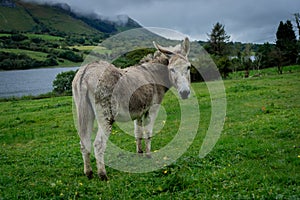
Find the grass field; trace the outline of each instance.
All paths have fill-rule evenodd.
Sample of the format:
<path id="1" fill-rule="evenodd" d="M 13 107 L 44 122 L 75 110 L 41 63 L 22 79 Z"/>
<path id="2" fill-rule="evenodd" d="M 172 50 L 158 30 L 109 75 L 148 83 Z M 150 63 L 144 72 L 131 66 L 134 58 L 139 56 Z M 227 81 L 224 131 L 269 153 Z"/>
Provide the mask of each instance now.
<path id="1" fill-rule="evenodd" d="M 213 150 L 205 158 L 199 158 L 198 154 L 204 137 L 209 124 L 211 109 L 210 97 L 205 83 L 194 83 L 193 87 L 198 98 L 201 118 L 197 134 L 192 144 L 188 149 L 177 161 L 154 172 L 138 174 L 123 172 L 107 167 L 109 182 L 102 182 L 96 178 L 89 180 L 83 175 L 83 164 L 79 147 L 79 139 L 74 128 L 71 97 L 62 97 L 34 100 L 25 100 L 0 102 L 0 199 L 300 199 L 300 81 L 300 70 L 280 75 L 269 75 L 256 78 L 229 80 L 225 81 L 227 101 L 227 112 L 225 124 L 222 134 Z M 160 149 L 170 141 L 176 133 L 180 118 L 180 110 L 176 98 L 172 93 L 168 93 L 163 103 L 167 117 L 164 128 L 154 136 L 152 142 L 153 150 Z M 134 151 L 135 147 L 134 138 L 115 127 L 110 139 L 114 143 L 129 151 Z M 95 172 L 95 159 L 92 158 L 93 166 Z"/>
<path id="2" fill-rule="evenodd" d="M 64 40 L 64 38 L 62 37 L 49 35 L 39 34 L 34 34 L 29 33 L 25 34 L 27 37 L 31 39 L 32 38 L 39 38 L 46 41 L 55 41 Z"/>
<path id="3" fill-rule="evenodd" d="M 46 53 L 35 51 L 20 49 L 10 49 L 0 48 L 0 51 L 3 52 L 7 52 L 16 54 L 20 55 L 18 54 L 24 54 L 30 57 L 31 58 L 41 61 L 43 61 L 47 59 L 48 54 Z"/>

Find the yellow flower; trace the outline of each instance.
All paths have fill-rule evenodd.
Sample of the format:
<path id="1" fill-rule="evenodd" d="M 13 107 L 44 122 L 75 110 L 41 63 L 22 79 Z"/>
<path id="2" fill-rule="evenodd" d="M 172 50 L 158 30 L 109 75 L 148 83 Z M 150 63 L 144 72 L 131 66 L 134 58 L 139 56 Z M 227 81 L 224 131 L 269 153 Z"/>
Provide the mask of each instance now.
<path id="1" fill-rule="evenodd" d="M 163 172 L 164 174 L 168 174 L 166 173 L 169 171 L 165 170 Z"/>
<path id="2" fill-rule="evenodd" d="M 300 155 L 298 155 L 298 158 L 300 158 Z"/>

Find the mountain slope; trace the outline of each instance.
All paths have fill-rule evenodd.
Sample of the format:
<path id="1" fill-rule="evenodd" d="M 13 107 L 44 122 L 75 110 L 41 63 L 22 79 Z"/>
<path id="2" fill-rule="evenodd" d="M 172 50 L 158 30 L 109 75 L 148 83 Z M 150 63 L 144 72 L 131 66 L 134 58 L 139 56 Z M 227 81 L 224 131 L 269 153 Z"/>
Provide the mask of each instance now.
<path id="1" fill-rule="evenodd" d="M 16 7 L 3 6 L 1 3 L 0 10 L 0 31 L 23 31 L 25 32 L 32 31 L 36 25 L 36 24 L 32 18 L 26 11 L 22 6 L 20 6 L 13 4 Z"/>
<path id="2" fill-rule="evenodd" d="M 134 28 L 140 27 L 140 25 L 128 17 L 126 23 L 120 23 L 121 20 L 115 21 L 104 20 L 99 16 L 95 14 L 85 15 L 80 15 L 72 11 L 70 7 L 66 4 L 40 5 L 40 4 L 9 0 L 0 0 L 0 31 L 5 32 L 19 31 L 22 32 L 30 32 L 47 33 L 57 35 L 92 35 L 99 34 L 104 37 L 108 35 L 117 33 L 117 32 Z"/>

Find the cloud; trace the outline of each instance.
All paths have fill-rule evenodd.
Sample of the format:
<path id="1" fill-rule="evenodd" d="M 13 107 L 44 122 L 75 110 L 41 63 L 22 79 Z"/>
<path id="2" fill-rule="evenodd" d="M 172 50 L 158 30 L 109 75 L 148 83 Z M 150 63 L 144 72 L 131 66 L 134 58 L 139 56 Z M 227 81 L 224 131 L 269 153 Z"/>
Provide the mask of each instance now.
<path id="1" fill-rule="evenodd" d="M 67 3 L 75 10 L 82 12 L 95 12 L 104 16 L 113 16 L 123 14 L 127 15 L 137 21 L 142 25 L 148 27 L 157 27 L 174 29 L 188 35 L 194 39 L 207 40 L 207 33 L 209 33 L 216 22 L 222 23 L 225 27 L 226 32 L 230 35 L 232 41 L 253 42 L 257 42 L 262 43 L 267 41 L 270 42 L 275 42 L 275 35 L 279 22 L 283 20 L 293 20 L 293 13 L 299 12 L 300 4 L 300 0 L 247 0 L 243 1 L 239 0 L 184 0 L 121 0 L 88 0 L 84 1 L 80 0 L 55 0 L 54 2 L 62 2 Z M 46 0 L 41 0 L 38 2 L 50 2 Z"/>

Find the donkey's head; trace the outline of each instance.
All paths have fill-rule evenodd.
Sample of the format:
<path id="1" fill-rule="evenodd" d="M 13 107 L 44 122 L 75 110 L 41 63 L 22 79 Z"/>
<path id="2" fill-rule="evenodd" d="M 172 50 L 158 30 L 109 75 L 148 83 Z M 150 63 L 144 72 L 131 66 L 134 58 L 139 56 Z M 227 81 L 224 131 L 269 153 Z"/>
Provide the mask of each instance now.
<path id="1" fill-rule="evenodd" d="M 163 47 L 159 45 L 154 42 L 154 47 L 162 53 L 168 57 L 169 62 L 168 66 L 169 72 L 169 77 L 173 86 L 177 89 L 178 93 L 182 99 L 186 99 L 189 97 L 190 93 L 190 70 L 191 64 L 188 59 L 188 55 L 190 48 L 190 43 L 188 38 L 185 38 L 181 45 L 178 45 L 174 47 Z"/>

